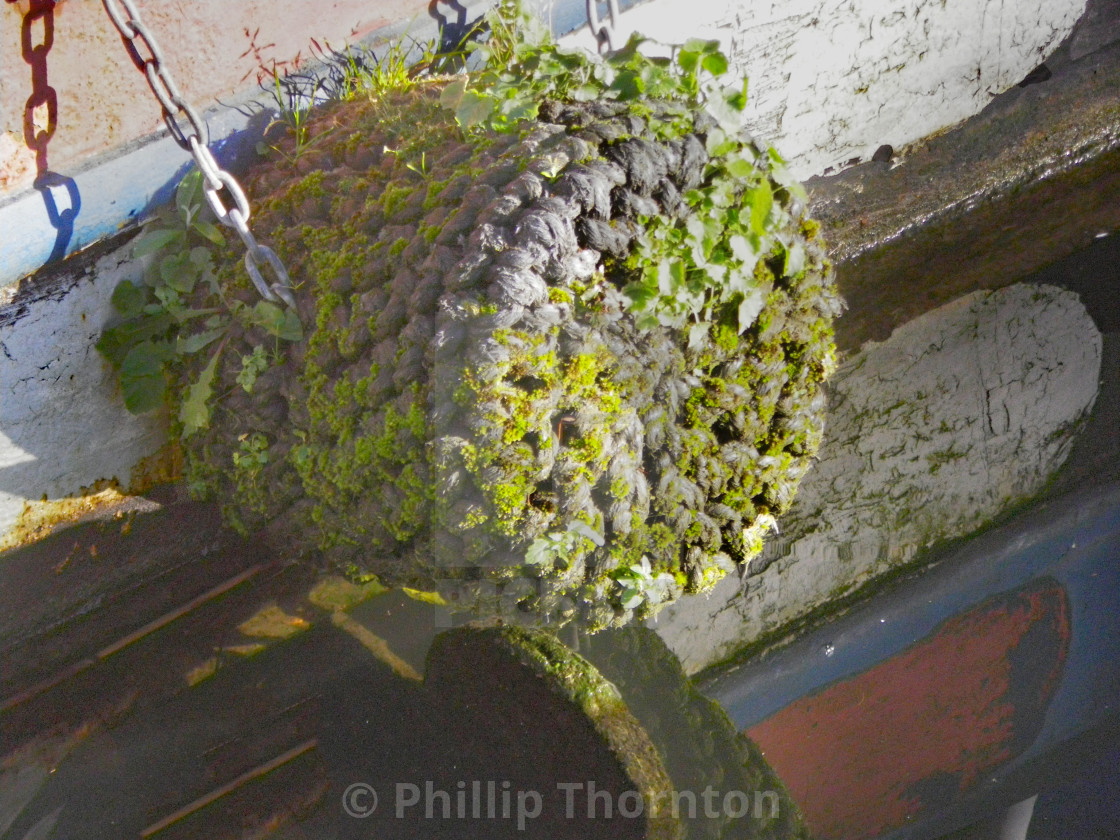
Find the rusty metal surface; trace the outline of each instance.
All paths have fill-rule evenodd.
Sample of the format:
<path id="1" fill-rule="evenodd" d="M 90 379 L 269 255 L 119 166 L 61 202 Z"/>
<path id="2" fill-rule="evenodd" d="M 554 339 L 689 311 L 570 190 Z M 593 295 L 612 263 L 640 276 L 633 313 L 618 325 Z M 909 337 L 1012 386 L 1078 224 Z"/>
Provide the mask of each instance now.
<path id="1" fill-rule="evenodd" d="M 705 680 L 703 687 L 759 745 L 799 803 L 814 834 L 825 840 L 851 840 L 868 837 L 914 840 L 937 837 L 1067 779 L 1059 762 L 1074 746 L 1120 726 L 1120 709 L 1115 704 L 1120 681 L 1120 485 L 1112 484 L 1046 502 L 1013 521 L 938 557 L 936 566 L 788 643 Z"/>

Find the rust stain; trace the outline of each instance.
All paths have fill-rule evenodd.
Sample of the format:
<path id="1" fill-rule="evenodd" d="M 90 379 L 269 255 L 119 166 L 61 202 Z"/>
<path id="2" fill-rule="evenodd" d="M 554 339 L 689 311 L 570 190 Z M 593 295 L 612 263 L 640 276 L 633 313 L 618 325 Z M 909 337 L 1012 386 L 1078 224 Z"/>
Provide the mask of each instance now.
<path id="1" fill-rule="evenodd" d="M 945 802 L 976 783 L 982 774 L 1021 753 L 1038 736 L 1048 704 L 1060 679 L 1070 640 L 1069 610 L 1065 592 L 1056 581 L 1042 578 L 1014 592 L 992 598 L 967 613 L 947 620 L 930 636 L 886 662 L 793 703 L 748 731 L 801 807 L 814 836 L 824 840 L 854 840 L 897 828 L 924 810 Z"/>

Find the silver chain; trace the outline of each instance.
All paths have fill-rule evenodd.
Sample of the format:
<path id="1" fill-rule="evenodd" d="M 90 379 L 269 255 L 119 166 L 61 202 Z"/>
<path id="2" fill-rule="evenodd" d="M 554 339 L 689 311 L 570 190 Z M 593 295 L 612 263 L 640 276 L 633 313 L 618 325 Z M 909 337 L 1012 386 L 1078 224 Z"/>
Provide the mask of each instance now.
<path id="1" fill-rule="evenodd" d="M 586 0 L 586 8 L 589 27 L 596 41 L 599 53 L 608 52 L 615 50 L 614 40 L 617 35 L 619 9 L 617 0 L 607 0 L 609 20 L 605 21 L 599 18 L 598 7 L 600 0 Z"/>
<path id="2" fill-rule="evenodd" d="M 206 200 L 220 223 L 235 230 L 246 247 L 245 266 L 256 289 L 267 301 L 281 300 L 294 309 L 295 302 L 291 292 L 289 275 L 281 259 L 269 246 L 259 243 L 249 229 L 250 207 L 244 191 L 232 174 L 221 168 L 208 146 L 208 127 L 196 110 L 183 97 L 166 68 L 162 53 L 153 35 L 142 22 L 132 0 L 103 0 L 103 4 L 114 25 L 125 40 L 134 64 L 143 71 L 150 87 L 162 109 L 164 118 L 172 137 L 180 147 L 191 153 L 203 177 L 203 190 Z M 260 272 L 262 264 L 270 265 L 278 281 L 269 285 Z M 232 198 L 234 206 L 228 209 L 219 194 L 224 188 Z"/>

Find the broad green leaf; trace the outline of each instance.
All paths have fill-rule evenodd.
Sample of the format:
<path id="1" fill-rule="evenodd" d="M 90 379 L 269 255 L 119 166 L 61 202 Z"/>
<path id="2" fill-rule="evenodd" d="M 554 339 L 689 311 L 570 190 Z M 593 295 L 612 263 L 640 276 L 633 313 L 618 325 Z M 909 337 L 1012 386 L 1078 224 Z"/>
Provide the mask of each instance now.
<path id="1" fill-rule="evenodd" d="M 610 89 L 617 92 L 620 100 L 627 101 L 637 99 L 645 92 L 645 85 L 640 72 L 629 69 L 625 69 L 619 72 L 612 84 Z"/>
<path id="2" fill-rule="evenodd" d="M 120 371 L 120 379 L 125 405 L 131 413 L 140 414 L 157 408 L 163 404 L 167 385 L 166 377 L 163 371 L 163 365 L 168 356 L 166 349 L 151 342 L 143 342 L 131 348 L 123 360 Z"/>
<path id="3" fill-rule="evenodd" d="M 260 301 L 247 313 L 250 321 L 264 329 L 271 334 L 286 341 L 300 341 L 303 336 L 302 327 L 297 314 L 289 309 L 281 307 L 268 301 Z"/>
<path id="4" fill-rule="evenodd" d="M 470 128 L 483 123 L 489 119 L 494 110 L 495 103 L 491 98 L 472 90 L 467 89 L 464 93 L 455 111 L 456 121 L 462 128 Z"/>
<path id="5" fill-rule="evenodd" d="M 176 206 L 182 219 L 188 224 L 192 221 L 200 208 L 203 200 L 202 172 L 196 168 L 185 175 L 178 185 L 176 192 Z"/>
<path id="6" fill-rule="evenodd" d="M 212 390 L 212 385 L 221 350 L 220 345 L 202 372 L 198 380 L 190 386 L 180 408 L 178 418 L 183 426 L 183 436 L 188 437 L 196 432 L 209 426 L 210 418 L 210 407 L 208 403 Z"/>
<path id="7" fill-rule="evenodd" d="M 689 329 L 688 343 L 689 349 L 698 351 L 703 348 L 710 328 L 709 324 L 704 322 L 691 325 Z"/>
<path id="8" fill-rule="evenodd" d="M 757 252 L 752 246 L 750 240 L 746 237 L 736 233 L 729 238 L 729 246 L 736 259 L 745 264 L 754 262 L 757 258 Z"/>
<path id="9" fill-rule="evenodd" d="M 440 95 L 440 104 L 444 107 L 450 110 L 455 110 L 458 106 L 464 94 L 470 77 L 463 75 L 457 77 L 447 85 L 445 86 Z"/>
<path id="10" fill-rule="evenodd" d="M 639 311 L 645 310 L 658 295 L 657 287 L 644 282 L 633 282 L 626 285 L 623 290 L 623 294 L 630 300 L 632 309 Z"/>
<path id="11" fill-rule="evenodd" d="M 677 62 L 679 67 L 687 74 L 695 74 L 697 68 L 700 62 L 700 52 L 689 48 L 688 43 L 682 47 L 677 56 Z"/>
<path id="12" fill-rule="evenodd" d="M 727 58 L 720 52 L 716 50 L 705 55 L 700 63 L 703 68 L 714 76 L 721 76 L 727 72 L 729 64 Z"/>
<path id="13" fill-rule="evenodd" d="M 769 289 L 762 287 L 757 287 L 748 291 L 743 297 L 738 306 L 738 331 L 740 335 L 753 325 L 765 302 Z"/>
<path id="14" fill-rule="evenodd" d="M 244 389 L 247 393 L 251 393 L 257 379 L 268 367 L 268 361 L 263 346 L 256 344 L 251 355 L 243 355 L 241 359 L 242 367 L 236 378 L 236 383 Z"/>
<path id="15" fill-rule="evenodd" d="M 526 550 L 525 557 L 525 563 L 529 565 L 538 565 L 543 566 L 550 563 L 554 555 L 554 541 L 545 537 L 539 537 L 533 541 Z"/>
<path id="16" fill-rule="evenodd" d="M 728 172 L 731 176 L 742 179 L 746 179 L 752 177 L 756 172 L 756 168 L 753 163 L 739 155 L 734 155 L 727 161 L 726 166 Z"/>
<path id="17" fill-rule="evenodd" d="M 571 98 L 577 102 L 584 102 L 593 100 L 597 98 L 601 90 L 600 86 L 593 84 L 586 84 L 578 87 L 571 92 Z"/>
<path id="18" fill-rule="evenodd" d="M 180 252 L 165 255 L 159 262 L 159 276 L 168 287 L 178 293 L 188 294 L 192 291 L 199 276 L 199 267 L 192 261 L 190 252 Z"/>
<path id="19" fill-rule="evenodd" d="M 213 266 L 213 255 L 210 249 L 205 246 L 196 246 L 189 251 L 189 259 L 194 266 L 201 271 L 210 270 Z"/>
<path id="20" fill-rule="evenodd" d="M 767 152 L 770 162 L 770 169 L 773 180 L 785 188 L 790 195 L 803 202 L 807 201 L 807 194 L 802 184 L 789 171 L 785 161 L 775 149 L 771 148 Z"/>
<path id="21" fill-rule="evenodd" d="M 182 230 L 172 229 L 156 229 L 143 232 L 133 243 L 133 256 L 139 258 L 155 253 L 174 244 L 180 246 L 185 243 L 185 235 Z"/>
<path id="22" fill-rule="evenodd" d="M 741 89 L 737 90 L 728 88 L 724 90 L 724 100 L 727 106 L 733 111 L 742 112 L 744 111 L 748 101 L 748 80 L 744 77 Z"/>
<path id="23" fill-rule="evenodd" d="M 117 285 L 111 297 L 111 302 L 115 310 L 126 318 L 132 318 L 140 315 L 147 300 L 147 289 L 137 286 L 126 280 Z"/>
<path id="24" fill-rule="evenodd" d="M 757 235 L 764 233 L 766 229 L 766 223 L 773 205 L 773 194 L 769 182 L 763 181 L 759 186 L 750 191 L 749 196 L 751 211 L 751 231 Z"/>
<path id="25" fill-rule="evenodd" d="M 115 368 L 120 369 L 128 353 L 135 345 L 151 339 L 164 336 L 174 321 L 162 309 L 158 309 L 159 314 L 136 318 L 104 331 L 95 346 Z"/>
<path id="26" fill-rule="evenodd" d="M 736 145 L 735 141 L 729 137 L 726 131 L 721 128 L 714 128 L 709 131 L 705 141 L 706 151 L 710 157 L 719 157 L 735 149 Z"/>
<path id="27" fill-rule="evenodd" d="M 533 100 L 521 99 L 519 100 L 509 100 L 512 104 L 509 108 L 502 108 L 502 112 L 511 122 L 516 123 L 525 121 L 535 119 L 539 110 L 539 103 Z"/>
<path id="28" fill-rule="evenodd" d="M 639 605 L 643 599 L 642 593 L 637 588 L 625 587 L 620 597 L 620 604 L 625 609 L 631 609 Z"/>

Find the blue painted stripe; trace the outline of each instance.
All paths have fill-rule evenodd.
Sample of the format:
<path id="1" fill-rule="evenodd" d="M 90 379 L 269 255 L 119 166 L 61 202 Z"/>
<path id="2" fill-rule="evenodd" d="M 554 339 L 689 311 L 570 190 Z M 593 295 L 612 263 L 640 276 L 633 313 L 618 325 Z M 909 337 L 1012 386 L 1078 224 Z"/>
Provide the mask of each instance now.
<path id="1" fill-rule="evenodd" d="M 48 176 L 47 183 L 0 202 L 0 301 L 5 287 L 43 267 L 124 229 L 170 198 L 176 184 L 192 167 L 191 159 L 164 131 L 90 161 L 76 173 Z M 223 167 L 236 174 L 244 168 L 271 117 L 269 98 L 258 91 L 247 91 L 239 108 L 219 107 L 205 112 L 215 155 Z M 548 0 L 540 5 L 540 15 L 549 22 L 554 33 L 562 35 L 587 25 L 583 0 Z M 409 36 L 422 41 L 437 36 L 435 20 L 420 22 L 410 19 L 377 31 L 361 42 L 370 46 L 395 40 L 407 29 Z M 466 2 L 467 20 L 474 20 L 491 2 Z M 637 5 L 636 0 L 621 0 L 622 10 Z"/>

